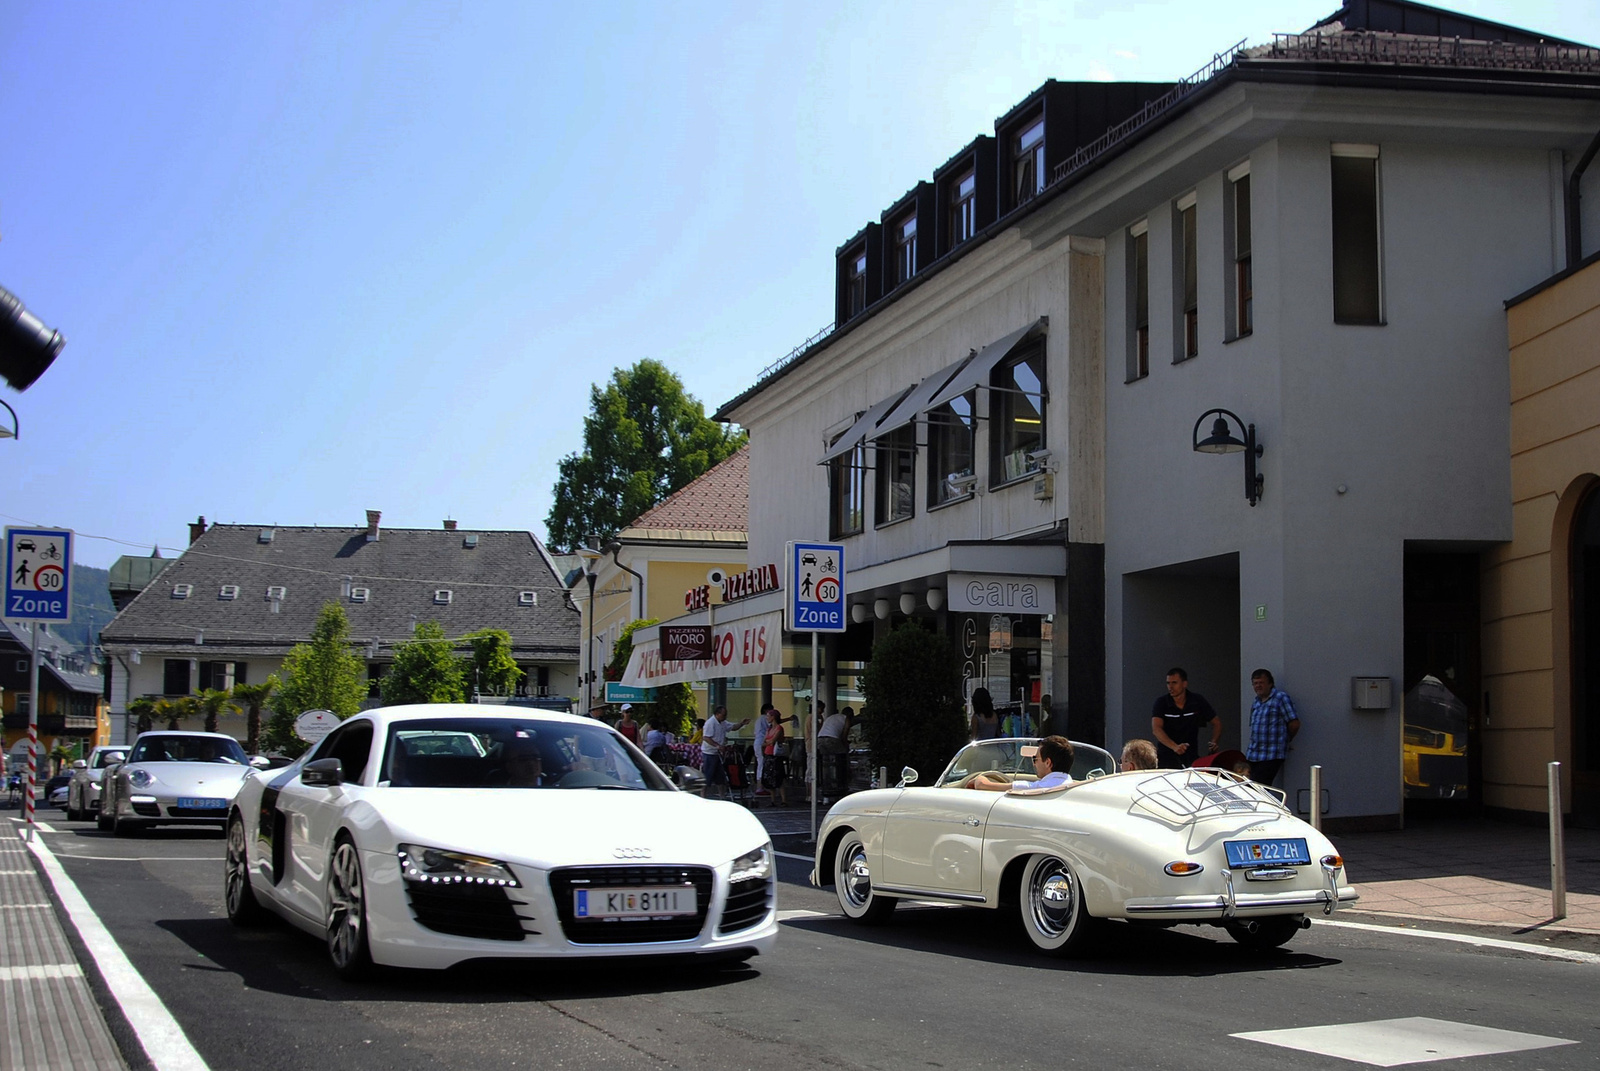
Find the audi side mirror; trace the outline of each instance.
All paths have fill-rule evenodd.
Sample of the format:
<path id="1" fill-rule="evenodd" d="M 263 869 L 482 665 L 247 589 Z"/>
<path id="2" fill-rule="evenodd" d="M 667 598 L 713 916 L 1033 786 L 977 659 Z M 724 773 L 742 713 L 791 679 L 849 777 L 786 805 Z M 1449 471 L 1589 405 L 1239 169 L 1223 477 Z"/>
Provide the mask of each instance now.
<path id="1" fill-rule="evenodd" d="M 313 786 L 336 787 L 342 783 L 342 761 L 337 758 L 324 758 L 307 763 L 301 773 L 302 785 Z"/>

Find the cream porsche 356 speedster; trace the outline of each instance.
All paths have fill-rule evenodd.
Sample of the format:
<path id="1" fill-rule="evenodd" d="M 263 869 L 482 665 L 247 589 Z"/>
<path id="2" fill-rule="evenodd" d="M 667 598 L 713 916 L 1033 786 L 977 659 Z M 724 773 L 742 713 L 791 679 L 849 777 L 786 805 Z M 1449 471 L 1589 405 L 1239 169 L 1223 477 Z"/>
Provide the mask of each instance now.
<path id="1" fill-rule="evenodd" d="M 1118 772 L 1112 755 L 1092 745 L 1076 744 L 1071 783 L 1050 790 L 1031 790 L 1033 739 L 976 741 L 961 750 L 931 787 L 915 787 L 916 772 L 907 768 L 899 786 L 851 794 L 830 809 L 818 833 L 812 884 L 834 887 L 842 913 L 860 923 L 884 922 L 900 899 L 969 905 L 1015 912 L 1035 948 L 1065 955 L 1081 950 L 1107 921 L 1220 925 L 1245 946 L 1268 948 L 1283 945 L 1316 914 L 1327 915 L 1358 898 L 1345 875 L 1344 861 L 1326 836 L 1288 811 L 1283 794 L 1227 771 L 1205 769 Z M 1009 792 L 983 791 L 969 786 L 984 773 L 1013 782 Z"/>

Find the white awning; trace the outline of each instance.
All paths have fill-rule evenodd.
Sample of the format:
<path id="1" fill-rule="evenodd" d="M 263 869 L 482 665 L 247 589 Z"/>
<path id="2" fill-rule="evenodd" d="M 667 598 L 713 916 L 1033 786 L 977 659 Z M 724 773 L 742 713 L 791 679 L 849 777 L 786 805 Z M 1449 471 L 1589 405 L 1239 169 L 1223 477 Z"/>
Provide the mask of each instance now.
<path id="1" fill-rule="evenodd" d="M 1010 333 L 985 347 L 979 352 L 941 389 L 933 396 L 923 408 L 929 410 L 939 407 L 977 387 L 987 386 L 994 367 L 1008 356 L 1021 344 L 1043 334 L 1048 321 L 1042 317 L 1033 323 Z"/>
<path id="2" fill-rule="evenodd" d="M 903 388 L 894 394 L 881 400 L 865 411 L 849 429 L 835 441 L 818 463 L 825 464 L 847 453 L 867 438 L 878 434 L 876 430 L 880 420 L 896 406 L 911 388 Z"/>

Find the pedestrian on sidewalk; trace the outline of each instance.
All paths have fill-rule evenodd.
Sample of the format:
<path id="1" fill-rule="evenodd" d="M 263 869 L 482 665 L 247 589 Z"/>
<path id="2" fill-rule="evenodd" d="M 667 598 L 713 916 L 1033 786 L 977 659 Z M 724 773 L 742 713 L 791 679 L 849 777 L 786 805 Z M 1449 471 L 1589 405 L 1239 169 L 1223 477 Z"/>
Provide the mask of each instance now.
<path id="1" fill-rule="evenodd" d="M 1256 697 L 1250 711 L 1250 740 L 1246 752 L 1252 779 L 1262 785 L 1272 785 L 1281 771 L 1289 745 L 1300 729 L 1300 720 L 1291 699 L 1283 690 L 1276 688 L 1274 675 L 1266 668 L 1258 668 L 1251 675 L 1251 685 Z"/>
<path id="2" fill-rule="evenodd" d="M 726 705 L 718 705 L 714 711 L 713 717 L 705 722 L 701 747 L 705 798 L 713 798 L 718 795 L 717 786 L 721 786 L 721 796 L 729 795 L 729 784 L 726 770 L 725 761 L 729 733 L 750 724 L 748 718 L 730 726 Z"/>
<path id="3" fill-rule="evenodd" d="M 1204 697 L 1188 689 L 1188 675 L 1182 667 L 1174 667 L 1166 673 L 1167 694 L 1156 699 L 1152 712 L 1152 732 L 1157 743 L 1160 769 L 1177 769 L 1190 767 L 1202 753 L 1199 741 L 1202 728 L 1210 726 L 1210 738 L 1204 754 L 1213 754 L 1219 749 L 1222 724 L 1214 709 Z"/>
<path id="4" fill-rule="evenodd" d="M 772 726 L 776 713 L 771 704 L 764 703 L 754 724 L 753 735 L 753 745 L 755 753 L 756 767 L 757 796 L 766 795 L 765 778 L 767 760 L 770 753 L 766 749 L 766 737 Z"/>

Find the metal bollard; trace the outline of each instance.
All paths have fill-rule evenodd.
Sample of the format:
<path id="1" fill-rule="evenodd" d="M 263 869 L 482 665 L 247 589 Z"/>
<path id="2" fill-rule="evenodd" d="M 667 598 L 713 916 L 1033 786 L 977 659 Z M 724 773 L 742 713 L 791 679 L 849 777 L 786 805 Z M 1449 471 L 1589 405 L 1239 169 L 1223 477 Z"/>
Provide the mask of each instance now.
<path id="1" fill-rule="evenodd" d="M 877 773 L 877 783 L 876 787 L 881 788 L 889 787 L 887 782 L 888 770 L 886 766 L 879 766 Z"/>
<path id="2" fill-rule="evenodd" d="M 1309 823 L 1314 829 L 1321 830 L 1321 786 L 1322 766 L 1313 764 L 1310 768 L 1310 790 Z"/>
<path id="3" fill-rule="evenodd" d="M 1564 842 L 1564 830 L 1562 818 L 1561 762 L 1553 761 L 1548 764 L 1548 794 L 1552 909 L 1552 921 L 1566 918 L 1566 876 Z"/>

